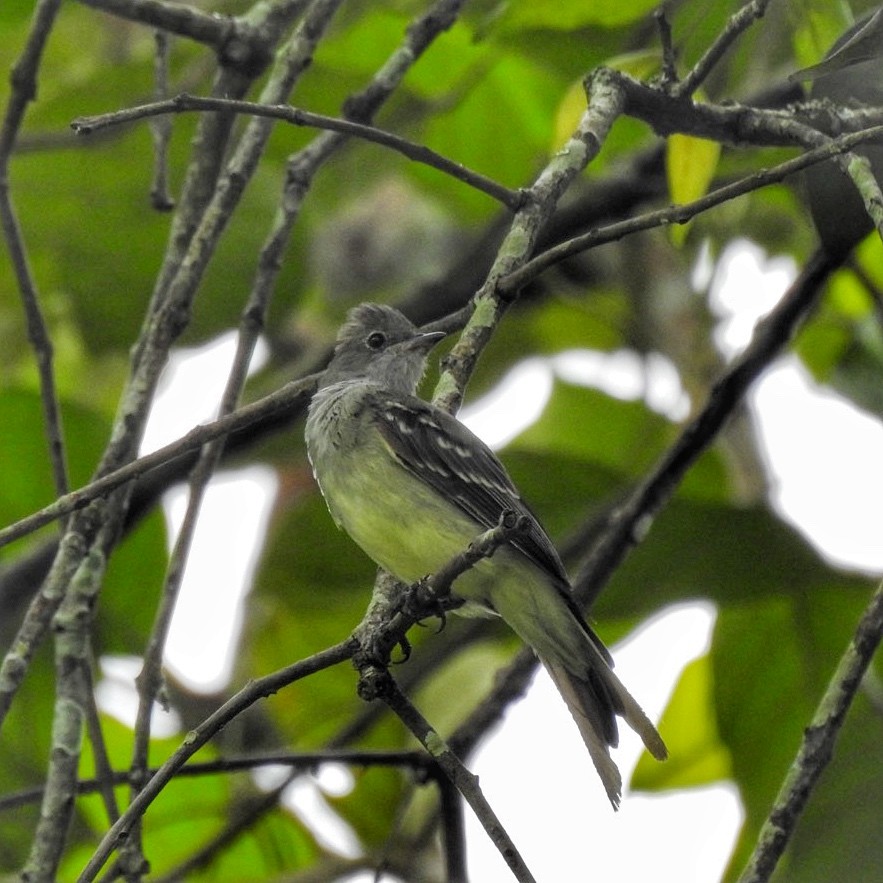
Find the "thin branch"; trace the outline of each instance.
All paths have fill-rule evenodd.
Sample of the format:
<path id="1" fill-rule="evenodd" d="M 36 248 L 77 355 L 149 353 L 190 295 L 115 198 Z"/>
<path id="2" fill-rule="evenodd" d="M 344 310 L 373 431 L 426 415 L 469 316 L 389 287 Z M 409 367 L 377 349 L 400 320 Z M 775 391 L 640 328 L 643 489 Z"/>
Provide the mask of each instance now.
<path id="1" fill-rule="evenodd" d="M 272 43 L 277 36 L 267 32 L 258 24 L 252 24 L 247 17 L 233 17 L 219 13 L 207 13 L 195 6 L 154 0 L 79 0 L 85 5 L 125 19 L 147 25 L 169 34 L 176 34 L 212 47 L 218 54 L 222 65 L 235 68 L 253 78 L 261 73 L 272 58 Z"/>
<path id="2" fill-rule="evenodd" d="M 389 673 L 389 661 L 394 648 L 401 645 L 407 657 L 411 651 L 405 635 L 412 625 L 429 615 L 438 613 L 443 602 L 449 597 L 452 581 L 483 559 L 491 556 L 497 548 L 524 529 L 524 520 L 507 510 L 495 527 L 479 535 L 470 545 L 429 578 L 410 586 L 404 586 L 386 573 L 380 573 L 366 614 L 354 633 L 354 640 L 358 646 L 352 660 L 359 672 L 358 694 L 367 701 L 382 699 L 418 738 L 446 775 L 470 804 L 491 838 L 519 880 L 533 879 L 477 785 L 476 781 L 404 695 Z"/>
<path id="3" fill-rule="evenodd" d="M 222 730 L 231 721 L 258 700 L 269 697 L 290 684 L 351 658 L 355 649 L 355 642 L 347 640 L 268 675 L 251 681 L 185 737 L 181 745 L 147 782 L 113 826 L 107 832 L 78 879 L 82 883 L 94 880 L 112 852 L 124 841 L 128 832 L 172 778 L 176 776 L 189 758 Z"/>
<path id="4" fill-rule="evenodd" d="M 152 120 L 150 126 L 154 152 L 153 177 L 150 194 L 152 206 L 159 211 L 169 211 L 174 208 L 174 201 L 169 191 L 168 164 L 168 156 L 172 130 L 171 118 L 163 117 Z M 164 100 L 169 92 L 168 76 L 169 72 L 170 38 L 168 33 L 157 29 L 154 34 L 155 49 L 154 60 L 154 96 L 156 100 Z"/>
<path id="5" fill-rule="evenodd" d="M 40 391 L 54 484 L 57 495 L 67 493 L 69 486 L 62 422 L 53 367 L 53 347 L 43 314 L 36 283 L 31 268 L 23 235 L 9 190 L 8 166 L 27 107 L 37 94 L 37 76 L 44 49 L 60 6 L 60 0 L 39 0 L 35 8 L 32 27 L 23 51 L 13 66 L 10 77 L 12 90 L 0 130 L 0 222 L 10 255 L 24 310 L 29 338 L 35 355 L 40 381 Z"/>
<path id="6" fill-rule="evenodd" d="M 594 544 L 574 584 L 575 591 L 580 600 L 589 607 L 627 553 L 645 537 L 656 515 L 671 498 L 686 472 L 713 441 L 724 422 L 734 411 L 748 388 L 788 343 L 799 326 L 816 304 L 824 281 L 837 263 L 820 249 L 811 258 L 775 308 L 758 324 L 751 341 L 744 351 L 725 371 L 715 384 L 704 407 L 685 427 L 677 440 L 652 471 L 621 506 L 616 509 Z"/>
<path id="7" fill-rule="evenodd" d="M 669 3 L 663 1 L 653 13 L 659 34 L 662 53 L 661 85 L 667 89 L 677 82 L 677 60 L 672 38 L 672 31 L 668 8 Z"/>
<path id="8" fill-rule="evenodd" d="M 499 281 L 526 263 L 535 247 L 542 229 L 554 212 L 562 196 L 572 182 L 598 153 L 614 121 L 623 111 L 623 92 L 606 79 L 599 77 L 588 85 L 589 100 L 587 108 L 573 134 L 524 193 L 525 203 L 517 212 L 486 280 L 474 297 L 472 315 L 458 341 L 444 361 L 442 373 L 432 398 L 435 404 L 452 413 L 458 409 L 478 358 L 508 306 L 509 297 L 498 289 Z"/>
<path id="9" fill-rule="evenodd" d="M 738 883 L 765 883 L 769 880 L 791 837 L 804 808 L 822 773 L 833 755 L 834 747 L 850 706 L 883 635 L 883 582 L 876 589 L 857 626 L 855 633 L 836 670 L 803 737 L 799 750 L 776 798 L 768 818 L 761 829 L 755 849 Z"/>
<path id="10" fill-rule="evenodd" d="M 738 37 L 756 21 L 763 17 L 771 0 L 752 0 L 747 3 L 731 17 L 722 31 L 684 79 L 673 88 L 673 94 L 682 97 L 691 96 L 701 85 Z"/>
<path id="11" fill-rule="evenodd" d="M 526 529 L 528 520 L 525 516 L 520 516 L 514 511 L 504 510 L 499 519 L 498 524 L 476 537 L 465 550 L 453 558 L 427 580 L 426 586 L 432 599 L 445 599 L 450 595 L 453 583 L 456 579 L 483 559 L 491 557 L 498 548 L 516 537 Z"/>
<path id="12" fill-rule="evenodd" d="M 342 764 L 367 768 L 378 766 L 410 769 L 420 776 L 429 776 L 434 765 L 424 752 L 416 750 L 344 749 L 326 749 L 315 751 L 281 752 L 256 755 L 233 755 L 212 760 L 187 764 L 176 772 L 176 778 L 195 778 L 203 776 L 250 771 L 268 766 L 286 766 L 306 773 L 324 764 Z M 0 813 L 20 808 L 40 801 L 45 791 L 45 787 L 34 787 L 0 797 Z M 81 796 L 102 792 L 106 785 L 102 777 L 77 781 L 77 794 Z M 129 770 L 110 770 L 106 778 L 113 787 L 129 783 Z M 148 770 L 148 777 L 154 776 L 159 768 L 154 767 Z"/>
<path id="13" fill-rule="evenodd" d="M 70 125 L 79 134 L 86 135 L 104 128 L 169 114 L 199 111 L 225 111 L 278 120 L 300 127 L 308 127 L 337 132 L 379 144 L 400 153 L 413 161 L 432 167 L 490 196 L 513 210 L 524 200 L 520 192 L 511 190 L 484 176 L 467 168 L 428 148 L 386 131 L 354 121 L 322 115 L 283 104 L 268 104 L 195 96 L 184 93 L 168 100 L 155 102 L 106 114 L 77 118 Z"/>
<path id="14" fill-rule="evenodd" d="M 380 109 L 400 85 L 408 72 L 440 35 L 454 24 L 464 0 L 436 0 L 425 11 L 410 22 L 402 39 L 367 83 L 344 101 L 341 115 L 350 122 L 368 126 Z M 327 160 L 347 142 L 348 136 L 341 131 L 323 131 L 308 144 L 288 158 L 279 209 L 259 255 L 258 269 L 253 288 L 256 294 L 274 289 L 290 242 L 291 234 L 315 175 Z"/>
<path id="15" fill-rule="evenodd" d="M 586 89 L 591 104 L 592 96 L 602 90 L 615 93 L 624 113 L 647 122 L 658 134 L 666 136 L 677 131 L 727 143 L 789 144 L 810 148 L 830 145 L 831 137 L 813 126 L 800 121 L 794 110 L 772 111 L 742 106 L 698 104 L 679 96 L 670 95 L 661 88 L 640 82 L 625 74 L 606 68 L 599 68 L 586 79 Z M 883 194 L 867 158 L 857 154 L 847 153 L 833 157 L 837 165 L 853 182 L 867 212 L 883 241 Z"/>
<path id="16" fill-rule="evenodd" d="M 479 787 L 477 777 L 471 774 L 416 708 L 400 690 L 393 679 L 388 676 L 388 681 L 381 692 L 380 697 L 422 744 L 467 801 L 517 880 L 527 883 L 535 880 L 519 853 L 515 845 L 502 825 Z"/>
<path id="17" fill-rule="evenodd" d="M 25 535 L 41 525 L 79 509 L 78 516 L 72 520 L 58 549 L 48 575 L 31 603 L 15 638 L 0 667 L 0 721 L 1 725 L 23 680 L 34 654 L 47 633 L 52 617 L 60 604 L 68 581 L 76 570 L 98 529 L 95 519 L 107 517 L 102 502 L 93 502 L 149 470 L 184 452 L 198 448 L 207 442 L 240 427 L 303 402 L 314 388 L 315 378 L 310 377 L 291 383 L 261 400 L 209 425 L 195 428 L 182 439 L 106 475 L 79 491 L 67 495 L 39 512 L 0 531 L 0 546 L 16 537 Z M 118 515 L 110 520 L 118 526 L 123 522 Z M 82 512 L 92 502 L 92 509 Z"/>
<path id="18" fill-rule="evenodd" d="M 497 549 L 524 529 L 525 519 L 517 517 L 513 512 L 505 511 L 496 526 L 478 535 L 464 551 L 455 555 L 434 574 L 408 587 L 381 571 L 368 608 L 353 636 L 360 647 L 353 661 L 360 674 L 359 693 L 366 701 L 375 698 L 378 690 L 375 680 L 383 686 L 393 650 L 399 645 L 410 653 L 406 635 L 410 628 L 427 617 L 444 612 L 446 600 L 450 600 L 451 585 L 455 579 L 484 559 L 492 556 Z"/>
<path id="19" fill-rule="evenodd" d="M 87 703 L 85 709 L 85 726 L 91 744 L 96 776 L 92 781 L 103 800 L 110 825 L 119 818 L 119 809 L 114 790 L 115 776 L 111 766 L 104 737 L 99 710 L 96 701 L 93 672 L 94 668 L 94 653 L 88 664 L 83 667 L 83 674 L 87 682 L 85 696 Z M 82 783 L 77 781 L 76 793 L 82 794 Z M 0 799 L 0 809 L 4 803 Z"/>
<path id="20" fill-rule="evenodd" d="M 58 499 L 53 503 L 0 530 L 0 547 L 31 533 L 43 526 L 74 511 L 84 508 L 93 500 L 105 496 L 114 489 L 218 438 L 263 420 L 280 412 L 293 410 L 307 401 L 314 390 L 318 375 L 311 375 L 287 384 L 278 390 L 238 410 L 230 415 L 196 427 L 175 441 L 127 464 Z"/>
<path id="21" fill-rule="evenodd" d="M 577 254 L 606 243 L 619 240 L 636 232 L 677 223 L 686 223 L 701 213 L 738 197 L 786 179 L 813 165 L 849 151 L 863 143 L 883 136 L 883 124 L 838 137 L 823 145 L 768 169 L 764 169 L 729 184 L 724 185 L 689 203 L 677 204 L 593 229 L 544 251 L 517 270 L 501 279 L 499 285 L 501 291 L 509 295 L 518 291 L 552 266 Z"/>
<path id="22" fill-rule="evenodd" d="M 96 475 L 100 477 L 134 459 L 159 376 L 166 362 L 169 349 L 186 326 L 199 282 L 221 234 L 261 156 L 269 134 L 270 125 L 252 120 L 231 158 L 226 175 L 222 178 L 191 237 L 181 263 L 173 274 L 167 262 L 151 302 L 143 332 L 133 353 L 130 377 L 123 391 L 109 442 L 101 458 Z M 300 26 L 279 56 L 279 62 L 269 77 L 264 90 L 264 99 L 284 101 L 297 79 L 309 64 L 318 41 L 327 27 L 341 0 L 314 0 Z M 18 635 L 27 633 L 31 641 L 22 653 L 17 639 L 0 672 L 3 701 L 10 701 L 24 677 L 21 659 L 29 660 L 47 632 L 50 620 L 60 600 L 58 593 L 50 597 L 55 607 L 31 604 Z M 97 531 L 101 554 L 108 555 L 119 534 L 131 492 L 131 486 L 125 486 L 109 497 L 100 514 L 107 529 Z M 34 861 L 46 866 L 51 848 L 43 849 L 35 842 Z M 58 573 L 76 571 L 79 559 L 59 564 Z M 68 532 L 82 533 L 81 519 L 78 515 L 71 519 Z M 73 551 L 73 547 L 60 546 L 59 554 Z M 93 612 L 89 608 L 85 617 L 90 620 Z M 208 151 L 217 158 L 220 153 Z"/>

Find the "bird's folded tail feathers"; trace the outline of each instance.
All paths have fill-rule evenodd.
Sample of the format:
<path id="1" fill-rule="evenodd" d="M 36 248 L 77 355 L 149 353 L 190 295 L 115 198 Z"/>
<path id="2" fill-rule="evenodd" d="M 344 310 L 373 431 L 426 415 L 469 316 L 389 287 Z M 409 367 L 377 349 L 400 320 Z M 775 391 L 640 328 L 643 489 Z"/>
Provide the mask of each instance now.
<path id="1" fill-rule="evenodd" d="M 614 809 L 618 809 L 621 800 L 622 784 L 621 775 L 609 752 L 609 747 L 618 743 L 614 714 L 620 715 L 640 737 L 648 751 L 659 761 L 667 758 L 667 750 L 657 730 L 635 700 L 608 666 L 599 666 L 593 669 L 598 678 L 584 679 L 571 674 L 562 664 L 540 657 L 576 723 L 588 751 Z"/>
<path id="2" fill-rule="evenodd" d="M 589 682 L 584 693 L 587 701 L 591 701 L 591 697 L 597 696 L 596 703 L 600 701 L 609 711 L 623 718 L 630 728 L 639 735 L 648 751 L 658 760 L 665 760 L 668 755 L 667 748 L 655 727 L 633 697 L 612 670 L 612 662 L 609 653 L 594 633 L 588 628 L 590 659 L 586 678 L 573 677 L 579 683 Z M 614 727 L 614 738 L 608 744 L 616 745 Z M 602 654 L 598 647 L 605 649 Z"/>
<path id="3" fill-rule="evenodd" d="M 622 790 L 622 777 L 609 752 L 609 710 L 602 706 L 602 700 L 592 693 L 589 684 L 573 676 L 559 663 L 540 658 L 567 706 L 577 726 L 614 810 L 619 808 Z"/>
<path id="4" fill-rule="evenodd" d="M 656 760 L 663 761 L 668 757 L 668 751 L 656 728 L 636 701 L 611 669 L 607 668 L 601 676 L 614 698 L 616 713 L 622 717 L 633 731 L 639 735 L 646 748 Z"/>

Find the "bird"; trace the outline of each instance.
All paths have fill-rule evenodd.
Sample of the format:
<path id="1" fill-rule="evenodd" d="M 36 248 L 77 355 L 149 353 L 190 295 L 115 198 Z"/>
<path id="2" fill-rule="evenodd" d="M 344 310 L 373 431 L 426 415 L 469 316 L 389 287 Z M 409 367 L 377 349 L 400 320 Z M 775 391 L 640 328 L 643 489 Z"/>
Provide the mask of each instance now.
<path id="1" fill-rule="evenodd" d="M 811 98 L 844 108 L 873 107 L 883 104 L 883 6 L 863 17 L 841 35 L 820 63 L 792 74 L 790 80 L 812 80 Z M 811 214 L 823 246 L 830 255 L 843 258 L 875 227 L 853 182 L 832 160 L 811 165 L 803 174 Z M 852 151 L 868 159 L 879 184 L 883 184 L 883 145 L 869 140 Z"/>
<path id="2" fill-rule="evenodd" d="M 334 521 L 377 565 L 399 580 L 410 585 L 439 570 L 483 532 L 497 525 L 503 513 L 514 513 L 524 526 L 493 553 L 457 578 L 451 592 L 465 606 L 458 612 L 501 617 L 537 654 L 569 708 L 614 810 L 620 806 L 623 780 L 609 750 L 618 744 L 618 716 L 638 734 L 653 757 L 664 761 L 668 751 L 657 730 L 614 672 L 611 654 L 586 621 L 576 603 L 565 567 L 549 536 L 522 497 L 498 457 L 456 417 L 415 395 L 431 350 L 445 334 L 422 331 L 392 306 L 367 303 L 352 308 L 338 334 L 333 354 L 310 405 L 305 430 L 307 450 L 315 478 Z"/>

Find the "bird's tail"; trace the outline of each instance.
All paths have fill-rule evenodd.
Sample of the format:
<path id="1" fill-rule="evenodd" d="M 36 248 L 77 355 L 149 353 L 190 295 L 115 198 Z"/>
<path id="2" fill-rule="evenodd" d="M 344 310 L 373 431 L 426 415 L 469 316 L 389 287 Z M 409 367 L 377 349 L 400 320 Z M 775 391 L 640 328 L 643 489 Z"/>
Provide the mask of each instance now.
<path id="1" fill-rule="evenodd" d="M 609 748 L 618 744 L 618 734 L 615 716 L 621 716 L 641 738 L 648 751 L 659 761 L 667 758 L 667 750 L 656 728 L 599 653 L 585 678 L 572 674 L 562 663 L 541 657 L 543 663 L 572 714 L 614 809 L 618 808 L 621 799 L 622 783 L 621 775 L 609 752 Z"/>

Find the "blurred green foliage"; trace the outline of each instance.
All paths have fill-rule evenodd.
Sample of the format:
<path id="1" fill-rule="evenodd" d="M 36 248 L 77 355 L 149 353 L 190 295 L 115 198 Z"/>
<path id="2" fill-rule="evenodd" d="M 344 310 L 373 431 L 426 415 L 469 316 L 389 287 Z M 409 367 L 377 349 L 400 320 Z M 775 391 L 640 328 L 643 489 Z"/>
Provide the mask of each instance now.
<path id="1" fill-rule="evenodd" d="M 757 450 L 735 459 L 723 444 L 702 457 L 644 542 L 621 568 L 592 611 L 602 635 L 612 641 L 670 604 L 697 599 L 713 600 L 719 613 L 709 653 L 686 668 L 661 723 L 673 760 L 639 765 L 633 784 L 651 791 L 734 779 L 748 812 L 732 867 L 739 869 L 868 594 L 869 580 L 830 566 L 758 496 L 742 497 L 747 460 L 764 480 Z M 153 41 L 150 30 L 70 2 L 64 5 L 41 66 L 38 97 L 26 117 L 9 182 L 55 348 L 72 485 L 83 486 L 100 458 L 170 230 L 170 216 L 150 209 L 151 138 L 143 123 L 79 139 L 68 128 L 72 119 L 150 100 Z M 648 0 L 501 3 L 484 1 L 468 5 L 457 25 L 439 38 L 378 117 L 378 123 L 514 188 L 528 185 L 556 147 L 578 81 L 589 69 L 619 56 L 658 60 L 658 35 Z M 330 160 L 313 184 L 276 286 L 267 331 L 270 358 L 254 388 L 270 387 L 302 366 L 291 355 L 322 351 L 352 299 L 400 297 L 453 269 L 500 213 L 489 197 L 372 144 L 352 143 Z M 710 342 L 712 319 L 690 276 L 703 246 L 714 261 L 740 236 L 802 260 L 815 245 L 806 210 L 792 186 L 761 190 L 693 221 L 676 243 L 660 230 L 610 245 L 548 273 L 509 314 L 481 361 L 472 390 L 488 390 L 519 359 L 577 348 L 664 353 L 674 364 L 697 405 L 721 365 Z M 311 481 L 298 426 L 282 441 L 259 449 L 283 483 L 248 601 L 231 689 L 345 638 L 363 614 L 374 573 L 371 564 L 335 529 Z M 673 441 L 679 428 L 647 406 L 557 380 L 543 416 L 502 452 L 512 474 L 555 538 L 564 541 L 634 486 Z M 878 809 L 883 791 L 876 737 L 880 716 L 862 699 L 849 717 L 831 769 L 807 812 L 779 880 L 877 879 L 880 875 Z M 54 499 L 34 363 L 13 270 L 5 252 L 0 261 L 0 526 L 11 523 Z M 237 324 L 281 196 L 287 157 L 315 135 L 280 124 L 203 280 L 184 343 L 206 342 Z M 838 272 L 824 304 L 796 342 L 796 351 L 816 377 L 875 414 L 883 413 L 880 305 L 855 271 Z M 741 37 L 705 86 L 710 100 L 743 99 L 818 58 L 846 23 L 843 4 L 803 0 L 771 5 L 765 19 Z M 386 1 L 343 8 L 291 103 L 331 115 L 375 73 L 424 3 Z M 139 655 L 150 630 L 167 560 L 165 529 L 158 509 L 123 538 L 98 605 L 96 645 L 101 652 Z M 257 793 L 249 777 L 217 774 L 174 782 L 148 814 L 144 841 L 155 872 L 166 873 L 219 833 Z M 349 666 L 294 684 L 264 706 L 248 747 L 319 748 L 335 738 L 363 711 Z M 187 879 L 274 880 L 330 858 L 298 817 L 278 807 Z M 45 772 L 53 698 L 52 662 L 46 648 L 36 659 L 0 736 L 0 795 L 40 783 Z M 419 691 L 421 710 L 444 732 L 451 732 L 489 688 L 493 672 L 518 646 L 504 631 L 490 629 L 484 639 L 448 656 Z M 354 791 L 331 802 L 369 852 L 397 835 L 400 803 L 412 790 L 406 776 L 375 769 L 357 773 Z M 672 5 L 671 25 L 682 71 L 700 56 L 739 4 L 731 0 L 686 0 Z M 724 149 L 722 156 L 675 164 L 671 190 L 686 195 L 768 164 L 786 152 Z M 572 198 L 599 180 L 615 180 L 626 162 L 656 144 L 648 128 L 623 120 Z M 81 799 L 59 880 L 74 880 L 108 822 L 95 795 Z M 215 66 L 210 50 L 175 38 L 171 66 L 172 90 L 207 92 Z M 13 871 L 24 861 L 37 812 L 35 804 L 1 816 L 0 870 Z M 25 45 L 33 3 L 0 3 L 0 57 L 7 69 Z M 169 176 L 177 193 L 186 171 L 196 119 L 184 114 L 174 117 Z M 358 745 L 387 748 L 412 744 L 399 726 L 383 718 L 362 732 Z M 104 716 L 110 757 L 123 770 L 131 757 L 131 731 Z M 33 553 L 48 531 L 0 551 L 0 573 Z M 880 243 L 868 241 L 856 259 L 879 287 Z M 444 646 L 447 637 L 424 629 L 414 640 L 418 657 Z M 436 847 L 414 834 L 412 861 L 427 868 Z M 186 721 L 201 700 L 183 693 L 175 698 Z M 8 643 L 21 608 L 1 613 Z M 174 738 L 152 746 L 158 762 L 180 743 Z M 427 789 L 413 803 L 431 819 Z M 4 77 L 0 105 L 10 98 Z"/>

